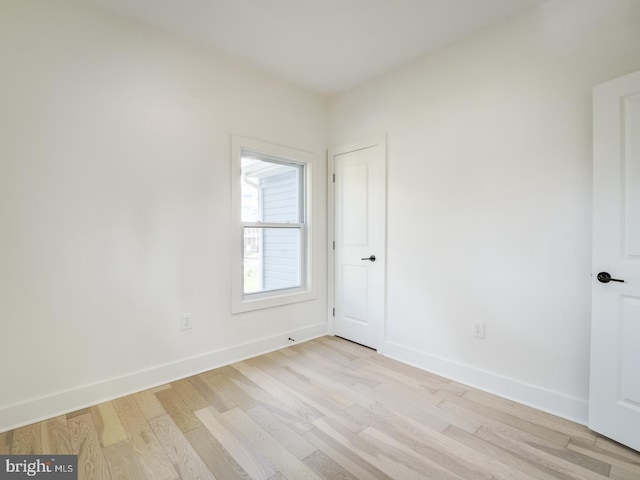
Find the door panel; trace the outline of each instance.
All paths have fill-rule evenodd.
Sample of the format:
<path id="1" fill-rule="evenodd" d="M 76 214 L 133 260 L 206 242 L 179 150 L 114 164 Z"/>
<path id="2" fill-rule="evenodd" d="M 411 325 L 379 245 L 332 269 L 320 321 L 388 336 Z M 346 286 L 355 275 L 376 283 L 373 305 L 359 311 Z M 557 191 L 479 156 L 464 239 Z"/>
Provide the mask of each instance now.
<path id="1" fill-rule="evenodd" d="M 330 161 L 335 177 L 333 188 L 333 219 L 335 244 L 333 269 L 334 275 L 334 303 L 333 330 L 335 334 L 364 345 L 377 349 L 382 341 L 384 330 L 385 290 L 385 275 L 386 149 L 384 138 L 362 144 L 347 146 L 333 150 L 330 155 Z M 375 255 L 375 261 L 369 261 L 371 255 Z"/>
<path id="2" fill-rule="evenodd" d="M 589 427 L 621 443 L 640 451 L 640 346 L 640 71 L 598 86 L 594 90 L 594 193 L 593 216 L 593 271 Z M 599 272 L 606 272 L 617 281 L 603 282 L 597 278 Z"/>
<path id="3" fill-rule="evenodd" d="M 640 217 L 640 93 L 624 98 L 622 106 L 624 122 L 624 130 L 623 135 L 624 141 L 622 155 L 624 163 L 626 197 L 624 202 L 625 212 L 625 252 L 627 259 L 640 260 L 640 222 L 636 220 Z"/>
<path id="4" fill-rule="evenodd" d="M 342 207 L 339 215 L 342 234 L 342 244 L 352 246 L 368 246 L 368 220 L 367 216 L 368 194 L 367 182 L 368 176 L 366 158 L 362 161 L 357 158 L 367 154 L 365 150 L 352 155 L 344 154 L 337 158 L 338 180 L 335 187 L 338 191 L 339 203 Z"/>
<path id="5" fill-rule="evenodd" d="M 367 312 L 368 308 L 368 295 L 367 288 L 369 281 L 367 268 L 357 265 L 356 266 L 342 264 L 341 284 L 340 307 L 341 319 L 346 322 L 359 322 L 366 325 L 369 324 Z"/>
<path id="6" fill-rule="evenodd" d="M 640 371 L 634 367 L 640 366 L 640 343 L 637 342 L 640 338 L 640 297 L 635 297 L 623 296 L 622 301 L 621 330 L 622 334 L 621 341 L 621 347 L 620 398 L 622 403 L 629 407 L 640 408 L 640 382 L 638 378 Z"/>

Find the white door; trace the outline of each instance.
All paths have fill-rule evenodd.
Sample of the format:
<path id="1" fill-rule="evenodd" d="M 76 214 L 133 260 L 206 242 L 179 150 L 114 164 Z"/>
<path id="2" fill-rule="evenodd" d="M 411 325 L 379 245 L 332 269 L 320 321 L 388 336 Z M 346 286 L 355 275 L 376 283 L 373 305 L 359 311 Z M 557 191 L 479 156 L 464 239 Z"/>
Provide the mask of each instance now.
<path id="1" fill-rule="evenodd" d="M 333 149 L 329 155 L 329 171 L 335 175 L 330 193 L 333 199 L 333 231 L 335 243 L 333 254 L 334 303 L 333 328 L 334 334 L 377 350 L 381 345 L 384 334 L 385 290 L 386 182 L 386 144 L 384 136 L 368 141 Z"/>
<path id="2" fill-rule="evenodd" d="M 595 87 L 594 94 L 594 175 L 592 309 L 589 428 L 640 451 L 640 71 Z"/>

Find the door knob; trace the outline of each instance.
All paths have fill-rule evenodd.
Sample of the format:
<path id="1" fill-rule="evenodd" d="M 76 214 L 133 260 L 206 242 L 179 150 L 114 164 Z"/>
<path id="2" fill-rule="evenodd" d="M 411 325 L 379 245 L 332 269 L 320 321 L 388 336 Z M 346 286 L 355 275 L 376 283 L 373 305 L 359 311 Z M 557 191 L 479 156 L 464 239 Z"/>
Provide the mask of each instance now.
<path id="1" fill-rule="evenodd" d="M 597 274 L 597 280 L 602 283 L 608 283 L 612 281 L 615 282 L 620 282 L 624 283 L 625 281 L 621 279 L 616 279 L 612 278 L 610 274 L 607 272 L 601 272 Z"/>
<path id="2" fill-rule="evenodd" d="M 376 258 L 375 255 L 370 255 L 369 257 L 361 258 L 361 260 L 368 260 L 372 262 L 375 262 Z"/>

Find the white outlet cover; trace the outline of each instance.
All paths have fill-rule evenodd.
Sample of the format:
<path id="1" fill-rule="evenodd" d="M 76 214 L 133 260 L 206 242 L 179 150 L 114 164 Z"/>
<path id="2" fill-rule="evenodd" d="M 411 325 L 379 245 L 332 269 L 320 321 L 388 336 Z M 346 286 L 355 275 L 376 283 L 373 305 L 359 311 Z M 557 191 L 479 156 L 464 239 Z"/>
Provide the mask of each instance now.
<path id="1" fill-rule="evenodd" d="M 187 330 L 192 328 L 192 315 L 190 314 L 182 314 L 180 320 L 180 326 L 182 330 Z"/>

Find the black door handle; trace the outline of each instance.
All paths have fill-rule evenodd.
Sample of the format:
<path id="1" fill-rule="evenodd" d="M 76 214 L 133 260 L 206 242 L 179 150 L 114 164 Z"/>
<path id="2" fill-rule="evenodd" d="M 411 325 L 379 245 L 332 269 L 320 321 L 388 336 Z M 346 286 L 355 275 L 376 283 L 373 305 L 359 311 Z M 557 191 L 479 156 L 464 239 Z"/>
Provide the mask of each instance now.
<path id="1" fill-rule="evenodd" d="M 607 272 L 601 272 L 597 274 L 597 280 L 602 283 L 608 283 L 612 281 L 615 282 L 620 282 L 624 283 L 625 281 L 621 279 L 616 279 L 612 278 L 610 274 Z"/>
<path id="2" fill-rule="evenodd" d="M 375 255 L 370 255 L 369 257 L 361 258 L 361 260 L 368 260 L 372 262 L 375 262 L 376 258 Z"/>

